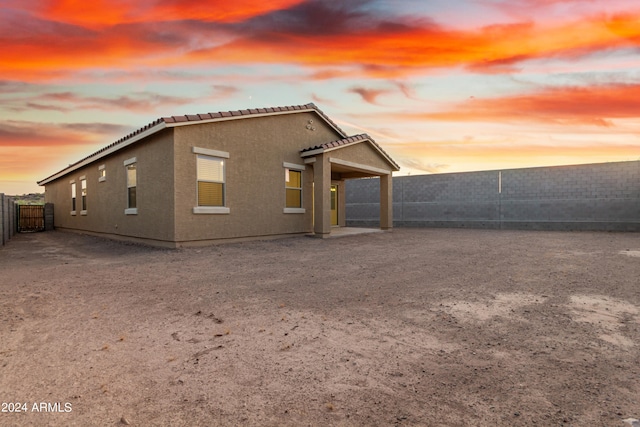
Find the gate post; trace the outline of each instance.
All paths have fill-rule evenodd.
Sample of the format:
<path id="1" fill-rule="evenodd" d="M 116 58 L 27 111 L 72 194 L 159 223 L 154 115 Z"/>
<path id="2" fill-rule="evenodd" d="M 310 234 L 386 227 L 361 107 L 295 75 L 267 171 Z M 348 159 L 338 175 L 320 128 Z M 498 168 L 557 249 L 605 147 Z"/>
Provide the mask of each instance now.
<path id="1" fill-rule="evenodd" d="M 12 209 L 14 213 L 11 218 L 11 225 L 12 235 L 13 235 L 20 232 L 20 204 L 14 204 L 13 209 Z"/>
<path id="2" fill-rule="evenodd" d="M 2 193 L 0 193 L 0 246 L 2 246 L 6 244 L 5 235 L 5 233 L 8 233 L 8 230 L 5 230 L 5 195 Z M 8 241 L 8 236 L 6 238 Z"/>
<path id="3" fill-rule="evenodd" d="M 54 204 L 52 203 L 45 203 L 44 208 L 44 230 L 46 231 L 50 231 L 54 230 Z"/>
<path id="4" fill-rule="evenodd" d="M 10 233 L 9 238 L 12 238 L 17 232 L 17 219 L 15 215 L 11 215 L 10 218 Z M 10 210 L 15 212 L 16 206 L 19 206 L 18 205 L 13 198 L 9 198 L 9 202 Z"/>

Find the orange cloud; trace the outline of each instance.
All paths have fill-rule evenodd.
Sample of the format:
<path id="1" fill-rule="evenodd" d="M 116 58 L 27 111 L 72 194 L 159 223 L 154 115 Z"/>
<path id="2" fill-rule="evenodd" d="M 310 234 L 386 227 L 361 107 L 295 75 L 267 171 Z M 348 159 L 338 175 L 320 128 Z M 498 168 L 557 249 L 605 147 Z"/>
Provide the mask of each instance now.
<path id="1" fill-rule="evenodd" d="M 104 123 L 68 123 L 58 124 L 8 120 L 0 122 L 0 190 L 9 194 L 20 194 L 26 191 L 42 191 L 36 184 L 36 179 L 41 178 L 42 170 L 58 170 L 105 145 L 105 139 L 112 139 L 131 131 L 131 127 Z"/>
<path id="2" fill-rule="evenodd" d="M 72 146 L 82 146 L 93 143 L 106 136 L 118 135 L 131 130 L 129 127 L 104 123 L 79 123 L 55 124 L 24 121 L 10 121 L 0 121 L 0 147 L 51 147 Z"/>
<path id="3" fill-rule="evenodd" d="M 475 71 L 512 72 L 517 64 L 530 59 L 553 57 L 565 57 L 572 58 L 596 52 L 639 45 L 640 36 L 640 14 L 628 14 L 610 18 L 596 17 L 549 26 L 526 23 L 489 26 L 477 31 L 450 30 L 429 22 L 410 21 L 394 26 L 382 22 L 369 28 L 353 25 L 352 31 L 344 31 L 313 34 L 299 33 L 294 30 L 302 25 L 298 23 L 288 31 L 286 27 L 262 28 L 252 31 L 248 30 L 248 36 L 236 39 L 222 46 L 192 52 L 187 56 L 196 61 L 217 58 L 233 62 L 253 62 L 257 55 L 264 62 L 293 62 L 311 65 L 334 65 L 363 64 L 365 72 L 367 64 L 390 68 L 403 67 L 402 72 L 408 74 L 430 67 L 447 67 L 463 65 Z M 280 49 L 273 49 L 276 44 Z"/>
<path id="4" fill-rule="evenodd" d="M 80 2 L 76 0 L 56 0 L 49 2 L 39 13 L 40 17 L 92 28 L 101 28 L 126 23 L 155 22 L 163 22 L 185 20 L 199 20 L 231 23 L 241 21 L 255 16 L 290 7 L 300 3 L 305 0 L 238 0 L 227 2 L 215 2 L 184 0 L 166 0 L 158 2 L 137 2 L 129 0 L 96 0 Z"/>
<path id="5" fill-rule="evenodd" d="M 29 110 L 69 112 L 84 110 L 121 111 L 126 110 L 134 112 L 148 113 L 154 111 L 193 103 L 197 101 L 223 99 L 232 96 L 239 91 L 238 87 L 226 85 L 212 85 L 210 94 L 205 93 L 197 97 L 191 97 L 173 96 L 150 92 L 135 92 L 125 95 L 114 97 L 87 96 L 72 92 L 56 92 L 40 94 L 26 98 L 22 97 L 5 98 L 4 108 L 15 112 L 20 112 Z"/>
<path id="6" fill-rule="evenodd" d="M 488 99 L 473 98 L 445 112 L 399 115 L 398 118 L 421 120 L 462 121 L 481 121 L 502 123 L 507 122 L 542 122 L 546 123 L 611 126 L 613 119 L 636 118 L 640 109 L 640 84 L 613 84 L 597 86 L 549 88 L 535 93 Z"/>
<path id="7" fill-rule="evenodd" d="M 365 102 L 376 105 L 378 104 L 377 99 L 380 96 L 386 94 L 390 92 L 389 90 L 381 89 L 369 89 L 362 87 L 353 87 L 348 90 L 348 92 L 360 95 L 360 96 Z"/>
<path id="8" fill-rule="evenodd" d="M 183 0 L 165 1 L 151 7 L 146 4 L 120 0 L 83 2 L 68 0 L 51 0 L 45 8 L 38 10 L 34 3 L 31 9 L 7 9 L 0 19 L 0 42 L 4 49 L 0 61 L 0 77 L 22 80 L 44 79 L 79 70 L 106 68 L 137 69 L 170 65 L 183 66 L 190 64 L 293 63 L 311 67 L 322 66 L 325 71 L 317 74 L 314 78 L 327 78 L 347 72 L 343 67 L 359 69 L 361 74 L 395 78 L 432 68 L 464 66 L 475 72 L 509 73 L 518 71 L 519 64 L 531 59 L 548 58 L 574 58 L 595 53 L 640 46 L 640 10 L 612 16 L 600 15 L 545 25 L 531 22 L 489 26 L 481 29 L 454 30 L 425 19 L 378 16 L 371 10 L 361 7 L 367 0 L 352 3 L 306 2 L 299 0 L 283 0 L 268 2 L 249 0 L 222 3 L 190 2 Z"/>

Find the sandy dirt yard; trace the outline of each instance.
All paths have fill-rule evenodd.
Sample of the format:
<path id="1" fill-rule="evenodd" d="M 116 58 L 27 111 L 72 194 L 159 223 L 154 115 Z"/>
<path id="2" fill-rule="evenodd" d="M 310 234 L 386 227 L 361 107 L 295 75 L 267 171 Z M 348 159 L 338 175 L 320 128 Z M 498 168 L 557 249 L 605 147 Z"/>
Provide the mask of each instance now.
<path id="1" fill-rule="evenodd" d="M 628 426 L 640 416 L 640 234 L 422 229 L 397 229 L 387 232 L 322 240 L 305 237 L 222 245 L 198 249 L 164 250 L 60 232 L 18 235 L 0 250 L 0 425 L 131 426 L 375 426 L 398 425 L 445 426 Z"/>

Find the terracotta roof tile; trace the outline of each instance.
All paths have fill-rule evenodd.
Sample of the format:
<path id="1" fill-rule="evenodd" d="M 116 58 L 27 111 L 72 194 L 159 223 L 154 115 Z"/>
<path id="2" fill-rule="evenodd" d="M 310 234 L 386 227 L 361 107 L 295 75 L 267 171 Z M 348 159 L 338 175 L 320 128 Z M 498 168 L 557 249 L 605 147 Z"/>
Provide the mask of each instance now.
<path id="1" fill-rule="evenodd" d="M 180 115 L 160 118 L 141 128 L 123 137 L 62 170 L 40 182 L 49 182 L 74 170 L 86 161 L 94 161 L 100 158 L 100 154 L 123 143 L 136 136 L 163 123 L 169 125 L 174 125 L 178 123 L 185 123 L 219 119 L 223 120 L 227 118 L 243 116 L 250 117 L 253 115 L 260 115 L 285 112 L 312 110 L 323 118 L 328 123 L 340 134 L 346 138 L 347 134 L 312 102 L 307 104 L 290 106 L 249 109 L 232 111 L 212 112 L 203 114 L 189 115 Z"/>

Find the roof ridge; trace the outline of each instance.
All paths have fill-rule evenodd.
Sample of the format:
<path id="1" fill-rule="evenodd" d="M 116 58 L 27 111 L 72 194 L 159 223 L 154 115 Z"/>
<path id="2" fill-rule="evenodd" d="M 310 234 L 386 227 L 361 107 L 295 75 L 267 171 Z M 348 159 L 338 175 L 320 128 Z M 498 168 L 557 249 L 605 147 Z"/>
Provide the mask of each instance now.
<path id="1" fill-rule="evenodd" d="M 173 116 L 162 117 L 158 119 L 167 124 L 182 123 L 193 121 L 211 120 L 219 118 L 247 116 L 262 114 L 268 114 L 282 112 L 300 111 L 302 110 L 313 109 L 335 128 L 340 133 L 346 137 L 347 133 L 342 129 L 314 103 L 312 102 L 306 104 L 285 106 L 253 108 L 237 110 L 230 110 L 197 114 L 192 114 Z"/>

